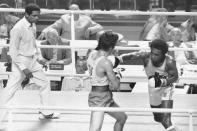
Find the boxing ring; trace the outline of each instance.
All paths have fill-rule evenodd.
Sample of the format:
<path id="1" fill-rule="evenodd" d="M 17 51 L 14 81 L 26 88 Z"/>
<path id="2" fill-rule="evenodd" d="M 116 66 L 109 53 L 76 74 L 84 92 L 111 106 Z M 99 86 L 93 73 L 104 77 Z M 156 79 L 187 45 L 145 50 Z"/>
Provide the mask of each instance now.
<path id="1" fill-rule="evenodd" d="M 153 120 L 152 112 L 171 112 L 173 121 L 175 125 L 176 125 L 185 131 L 197 131 L 197 103 L 194 101 L 197 99 L 197 95 L 175 94 L 174 103 L 174 109 L 153 109 L 149 108 L 148 94 L 140 93 L 132 93 L 114 92 L 114 98 L 120 106 L 120 108 L 102 108 L 96 107 L 92 108 L 88 107 L 87 103 L 88 99 L 88 92 L 82 91 L 77 92 L 73 91 L 50 92 L 50 100 L 51 106 L 41 106 L 39 102 L 39 96 L 38 91 L 31 91 L 19 90 L 14 97 L 11 106 L 7 107 L 0 107 L 0 109 L 8 109 L 8 114 L 6 118 L 3 122 L 8 126 L 8 131 L 60 131 L 64 130 L 73 131 L 86 131 L 89 129 L 90 111 L 99 111 L 118 112 L 123 111 L 127 113 L 129 117 L 126 123 L 124 130 L 125 131 L 133 130 L 138 131 L 153 131 L 164 130 L 162 126 Z M 41 48 L 71 48 L 72 54 L 72 59 L 75 59 L 75 51 L 81 49 L 94 48 L 97 41 L 79 41 L 74 39 L 75 34 L 74 29 L 74 19 L 73 14 L 77 13 L 90 14 L 113 14 L 148 15 L 197 15 L 196 13 L 189 12 L 149 12 L 127 11 L 111 11 L 107 12 L 99 11 L 76 11 L 54 10 L 49 10 L 43 9 L 42 12 L 45 13 L 52 13 L 61 14 L 70 13 L 72 17 L 71 18 L 72 23 L 71 26 L 71 46 L 38 46 Z M 38 117 L 39 117 L 38 112 L 40 110 L 51 110 L 56 111 L 61 113 L 60 119 L 46 120 L 39 120 Z M 123 78 L 121 82 L 147 82 L 147 79 L 145 75 L 127 75 L 123 73 Z M 46 72 L 46 75 L 50 77 L 58 77 L 62 76 L 67 77 L 89 77 L 88 75 L 82 74 L 68 74 L 62 73 Z M 114 121 L 111 117 L 105 116 L 105 118 L 103 126 L 102 131 L 111 131 L 113 128 Z M 197 83 L 197 77 L 191 76 L 180 76 L 180 82 Z M 118 47 L 115 49 L 122 50 L 130 50 L 149 49 L 146 47 Z M 0 8 L 0 11 L 5 12 L 24 12 L 24 9 L 6 9 Z M 172 48 L 169 50 L 174 51 L 178 50 L 187 51 L 193 51 L 197 50 L 196 48 Z M 7 79 L 10 74 L 9 72 L 0 72 L 0 79 Z M 144 41 L 128 41 L 131 45 L 135 43 L 141 43 Z M 88 44 L 87 46 L 78 44 L 82 42 Z M 74 68 L 75 62 L 74 60 L 71 66 Z M 2 44 L 0 46 L 8 46 L 10 45 Z"/>
<path id="2" fill-rule="evenodd" d="M 50 95 L 50 102 L 51 106 L 46 107 L 42 107 L 39 102 L 39 95 L 38 91 L 18 91 L 15 96 L 12 106 L 8 107 L 9 111 L 8 116 L 4 122 L 8 124 L 9 130 L 20 131 L 43 131 L 48 130 L 50 131 L 67 129 L 70 131 L 76 131 L 80 129 L 82 131 L 87 131 L 89 125 L 90 111 L 124 111 L 127 113 L 128 117 L 124 130 L 127 131 L 131 130 L 140 131 L 157 131 L 159 130 L 164 131 L 161 125 L 155 122 L 154 122 L 151 111 L 160 112 L 172 112 L 172 119 L 175 125 L 183 129 L 183 131 L 187 131 L 191 130 L 195 131 L 197 128 L 197 110 L 195 110 L 197 107 L 197 103 L 193 101 L 197 98 L 197 96 L 193 95 L 175 95 L 174 102 L 174 109 L 149 109 L 148 94 L 141 93 L 114 93 L 114 98 L 121 107 L 119 108 L 89 108 L 87 104 L 88 92 L 77 92 L 73 91 L 51 92 Z M 54 110 L 52 111 L 61 112 L 60 118 L 51 120 L 39 120 L 38 117 L 39 117 L 38 112 L 41 109 Z M 106 114 L 103 126 L 102 131 L 112 131 L 114 122 L 114 120 Z"/>

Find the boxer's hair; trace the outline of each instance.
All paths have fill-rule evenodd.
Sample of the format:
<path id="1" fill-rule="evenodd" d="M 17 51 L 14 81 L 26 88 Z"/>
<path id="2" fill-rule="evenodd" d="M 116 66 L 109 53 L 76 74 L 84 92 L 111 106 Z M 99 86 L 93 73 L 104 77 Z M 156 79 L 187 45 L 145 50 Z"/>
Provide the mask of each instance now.
<path id="1" fill-rule="evenodd" d="M 98 43 L 98 47 L 97 45 L 96 50 L 103 49 L 101 50 L 108 51 L 111 47 L 114 48 L 118 40 L 118 35 L 115 33 L 111 31 L 105 31 L 104 34 L 103 32 L 99 38 Z"/>
<path id="2" fill-rule="evenodd" d="M 168 45 L 164 40 L 158 39 L 157 39 L 153 40 L 153 41 L 149 43 L 150 48 L 155 48 L 162 51 L 163 54 L 166 54 L 168 51 L 169 46 Z"/>
<path id="3" fill-rule="evenodd" d="M 28 4 L 25 8 L 25 13 L 28 13 L 26 14 L 31 15 L 33 11 L 40 11 L 40 8 L 37 4 L 32 3 Z"/>

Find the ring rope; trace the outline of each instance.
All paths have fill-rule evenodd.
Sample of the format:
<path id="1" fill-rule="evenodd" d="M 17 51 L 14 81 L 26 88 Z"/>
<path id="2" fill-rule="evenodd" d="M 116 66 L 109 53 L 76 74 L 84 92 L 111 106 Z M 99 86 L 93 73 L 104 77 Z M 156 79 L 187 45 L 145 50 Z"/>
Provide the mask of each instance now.
<path id="1" fill-rule="evenodd" d="M 17 110 L 50 110 L 67 111 L 99 111 L 116 112 L 157 112 L 170 113 L 168 112 L 177 113 L 197 113 L 197 110 L 195 109 L 168 109 L 164 108 L 160 109 L 156 108 L 133 108 L 117 107 L 112 108 L 110 107 L 85 107 L 75 108 L 71 108 L 60 106 L 29 106 L 0 106 L 0 109 L 4 109 L 13 110 L 13 109 Z"/>
<path id="2" fill-rule="evenodd" d="M 86 74 L 73 74 L 75 73 L 71 74 L 73 73 L 68 74 L 62 73 L 53 73 L 45 72 L 45 74 L 49 77 L 59 77 L 61 76 L 70 78 L 68 77 L 76 77 L 80 78 L 79 77 L 83 79 L 91 78 L 91 76 Z M 123 79 L 122 77 L 121 82 L 128 82 L 127 78 L 128 79 L 131 81 L 129 82 L 147 82 L 147 77 L 145 76 L 138 76 L 140 77 L 132 76 L 123 76 Z M 190 82 L 190 84 L 195 84 L 197 80 L 197 77 L 191 76 L 179 76 L 179 81 L 176 82 L 179 83 L 186 83 Z M 0 75 L 0 77 L 3 77 L 3 79 L 8 79 L 8 76 L 11 75 L 12 72 L 2 72 Z"/>
<path id="3" fill-rule="evenodd" d="M 39 48 L 50 48 L 65 49 L 95 49 L 96 46 L 92 45 L 94 46 L 85 47 L 81 45 L 72 46 L 66 45 L 38 45 Z M 150 48 L 148 47 L 139 47 L 123 46 L 116 46 L 115 49 L 122 50 L 139 50 L 143 49 L 146 50 L 150 50 Z M 197 51 L 197 48 L 196 47 L 194 48 L 195 47 L 191 48 L 180 48 L 174 47 L 172 48 L 173 47 L 169 48 L 169 51 Z M 7 44 L 0 44 L 0 47 L 9 47 L 9 45 Z M 89 40 L 85 40 L 83 41 L 87 41 Z M 133 42 L 131 41 L 130 41 L 131 43 Z M 140 44 L 140 41 L 139 42 Z"/>
<path id="4" fill-rule="evenodd" d="M 182 15 L 189 16 L 197 16 L 197 13 L 195 12 L 152 12 L 146 11 L 148 12 L 138 11 L 120 11 L 122 10 L 116 11 L 108 11 L 92 10 L 82 10 L 74 11 L 62 9 L 52 9 L 54 10 L 46 9 L 41 9 L 41 13 L 44 14 L 50 14 L 48 13 L 53 14 L 106 14 L 123 15 L 171 15 L 184 16 Z M 13 12 L 24 13 L 25 10 L 24 9 L 8 8 L 0 8 L 0 12 Z"/>

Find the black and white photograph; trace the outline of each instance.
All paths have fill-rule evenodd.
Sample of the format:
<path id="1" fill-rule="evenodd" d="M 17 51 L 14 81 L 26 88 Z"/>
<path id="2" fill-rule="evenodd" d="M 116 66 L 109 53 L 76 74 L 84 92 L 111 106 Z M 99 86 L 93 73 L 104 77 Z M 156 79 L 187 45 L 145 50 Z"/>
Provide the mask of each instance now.
<path id="1" fill-rule="evenodd" d="M 0 0 L 0 131 L 197 131 L 197 20 L 197 0 Z"/>

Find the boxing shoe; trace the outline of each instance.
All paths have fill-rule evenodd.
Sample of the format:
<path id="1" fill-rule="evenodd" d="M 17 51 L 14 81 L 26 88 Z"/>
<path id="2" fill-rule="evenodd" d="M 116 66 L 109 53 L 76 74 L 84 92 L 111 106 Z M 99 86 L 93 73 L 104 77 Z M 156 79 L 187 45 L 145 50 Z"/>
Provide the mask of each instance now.
<path id="1" fill-rule="evenodd" d="M 39 116 L 40 114 L 39 119 L 43 120 L 41 119 L 59 119 L 60 115 L 60 113 L 58 112 L 49 113 L 45 113 L 41 111 L 39 111 Z"/>

